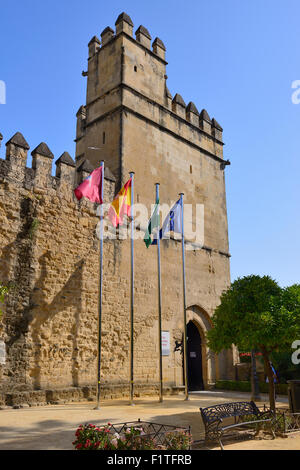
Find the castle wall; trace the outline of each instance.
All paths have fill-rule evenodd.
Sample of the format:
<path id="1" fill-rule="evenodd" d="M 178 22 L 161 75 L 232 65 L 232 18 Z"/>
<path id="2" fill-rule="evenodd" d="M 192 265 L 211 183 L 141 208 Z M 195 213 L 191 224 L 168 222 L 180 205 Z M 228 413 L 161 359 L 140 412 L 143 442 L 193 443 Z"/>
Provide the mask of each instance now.
<path id="1" fill-rule="evenodd" d="M 128 113 L 124 119 L 124 143 L 123 160 L 125 173 L 134 167 L 136 183 L 135 191 L 139 198 L 138 202 L 148 205 L 154 202 L 154 183 L 160 182 L 161 203 L 169 204 L 177 200 L 179 192 L 184 191 L 184 202 L 193 205 L 194 219 L 196 212 L 196 204 L 204 204 L 204 245 L 228 253 L 227 217 L 224 173 L 220 167 L 220 163 L 212 158 L 202 154 L 201 149 L 197 149 L 167 133 L 163 133 L 158 127 L 136 116 L 132 113 Z M 229 278 L 222 278 L 226 286 Z M 137 160 L 136 155 L 141 156 Z"/>
<path id="2" fill-rule="evenodd" d="M 0 366 L 1 389 L 3 393 L 95 384 L 97 354 L 99 265 L 99 244 L 95 230 L 99 221 L 94 205 L 87 201 L 78 203 L 73 195 L 75 168 L 68 168 L 73 175 L 72 182 L 66 177 L 62 179 L 50 176 L 44 178 L 45 185 L 36 184 L 36 171 L 23 167 L 23 177 L 20 171 L 15 179 L 9 160 L 0 161 L 0 204 L 1 228 L 0 235 L 1 257 L 0 282 L 10 286 L 1 323 L 0 337 L 6 342 L 7 362 Z M 104 244 L 103 345 L 103 376 L 109 371 L 110 382 L 127 382 L 128 343 L 129 331 L 126 322 L 127 313 L 124 309 L 123 302 L 129 294 L 128 276 L 122 281 L 119 271 L 120 251 L 118 244 L 108 240 Z M 114 183 L 105 179 L 105 201 L 111 201 L 115 191 Z M 41 160 L 46 157 L 36 157 Z"/>
<path id="3" fill-rule="evenodd" d="M 87 103 L 90 103 L 102 96 L 116 87 L 120 83 L 121 63 L 121 54 L 122 38 L 120 37 L 105 46 L 91 54 L 88 61 L 88 71 L 87 94 Z"/>
<path id="4" fill-rule="evenodd" d="M 123 38 L 124 58 L 124 71 L 123 82 L 142 94 L 163 105 L 165 105 L 166 62 L 155 55 L 150 48 L 145 48 L 140 46 L 139 42 L 130 40 L 130 38 L 126 37 Z"/>
<path id="5" fill-rule="evenodd" d="M 121 119 L 119 110 L 112 113 L 88 125 L 85 130 L 85 137 L 77 142 L 77 165 L 86 160 L 92 161 L 94 166 L 98 165 L 102 159 L 105 163 L 110 169 L 116 178 L 119 179 L 121 170 L 120 165 L 120 150 L 121 128 Z"/>
<path id="6" fill-rule="evenodd" d="M 204 206 L 204 239 L 196 247 L 187 237 L 186 252 L 186 282 L 187 318 L 196 324 L 202 340 L 203 374 L 205 387 L 211 386 L 217 378 L 232 377 L 233 354 L 230 350 L 215 356 L 207 349 L 205 333 L 211 326 L 211 317 L 223 292 L 230 284 L 226 202 L 223 151 L 222 129 L 204 110 L 199 114 L 193 102 L 186 106 L 180 95 L 170 96 L 166 86 L 165 46 L 158 38 L 151 44 L 148 31 L 141 26 L 133 39 L 131 18 L 123 14 L 117 19 L 116 32 L 107 27 L 101 35 L 102 43 L 95 37 L 90 41 L 87 77 L 87 103 L 77 112 L 76 163 L 64 153 L 56 162 L 56 176 L 52 176 L 53 154 L 44 142 L 32 152 L 32 168 L 25 167 L 29 146 L 22 135 L 18 133 L 7 142 L 6 160 L 0 160 L 0 248 L 1 252 L 0 283 L 10 286 L 0 327 L 0 338 L 6 342 L 7 363 L 0 365 L 0 402 L 10 403 L 42 401 L 54 402 L 58 399 L 86 399 L 94 396 L 96 383 L 98 318 L 99 246 L 96 230 L 99 219 L 96 214 L 96 206 L 85 200 L 78 202 L 73 195 L 73 189 L 103 158 L 107 171 L 105 178 L 104 199 L 108 203 L 129 177 L 130 170 L 135 172 L 135 203 L 145 204 L 149 212 L 154 200 L 155 183 L 160 182 L 160 204 L 173 204 L 178 198 L 178 192 L 184 192 L 184 202 L 193 206 L 193 224 L 196 204 Z M 129 388 L 130 316 L 130 239 L 105 239 L 104 244 L 102 338 L 101 374 L 102 397 L 128 396 Z M 143 239 L 145 226 L 141 226 L 135 243 L 134 364 L 135 394 L 158 391 L 159 358 L 157 283 L 157 255 L 155 246 L 146 248 Z M 174 346 L 183 339 L 183 310 L 181 242 L 171 238 L 161 242 L 162 296 L 162 330 L 170 332 L 170 355 L 163 357 L 163 378 L 166 391 L 183 385 L 182 355 Z"/>
<path id="7" fill-rule="evenodd" d="M 7 364 L 0 367 L 2 392 L 9 393 L 31 390 L 89 386 L 95 383 L 97 352 L 97 339 L 99 243 L 94 233 L 98 222 L 94 205 L 86 201 L 79 203 L 74 199 L 72 179 L 75 169 L 62 165 L 61 176 L 67 172 L 67 177 L 59 178 L 49 175 L 47 166 L 43 178 L 36 180 L 36 170 L 23 167 L 23 178 L 21 172 L 15 178 L 8 160 L 1 162 L 1 259 L 0 282 L 12 286 L 7 298 L 2 322 L 1 336 L 7 343 Z M 128 386 L 129 364 L 130 261 L 130 240 L 118 241 L 105 240 L 104 245 L 104 258 L 102 338 L 102 373 L 103 385 L 122 385 L 122 393 L 126 395 Z M 157 388 L 158 376 L 157 264 L 155 246 L 146 250 L 143 240 L 135 240 L 135 312 L 134 375 L 136 383 Z M 181 254 L 181 243 L 174 240 L 162 241 L 161 263 L 162 268 L 163 330 L 171 331 L 171 356 L 163 358 L 163 377 L 166 386 L 182 385 L 182 369 L 180 353 L 173 351 L 176 340 L 180 341 L 183 327 Z M 215 251 L 201 250 L 186 252 L 188 305 L 200 305 L 208 314 L 212 314 L 224 285 L 223 279 L 228 279 L 228 258 Z M 111 201 L 115 192 L 114 183 L 105 180 L 105 201 Z M 141 196 L 143 192 L 137 177 L 136 186 Z M 45 164 L 47 158 L 37 155 L 36 159 Z"/>

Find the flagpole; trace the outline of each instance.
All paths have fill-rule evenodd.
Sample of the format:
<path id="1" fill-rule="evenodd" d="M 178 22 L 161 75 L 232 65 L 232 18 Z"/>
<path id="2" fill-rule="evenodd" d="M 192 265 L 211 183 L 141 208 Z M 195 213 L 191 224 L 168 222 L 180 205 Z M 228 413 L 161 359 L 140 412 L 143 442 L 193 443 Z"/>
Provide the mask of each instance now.
<path id="1" fill-rule="evenodd" d="M 183 347 L 184 361 L 184 370 L 185 392 L 185 400 L 189 400 L 188 389 L 188 385 L 187 362 L 187 332 L 186 309 L 186 291 L 185 268 L 185 250 L 184 227 L 184 216 L 183 197 L 184 193 L 180 193 L 181 213 L 181 220 L 182 242 L 182 258 L 183 280 L 183 300 L 184 322 L 184 343 Z"/>
<path id="2" fill-rule="evenodd" d="M 100 271 L 99 278 L 99 286 L 98 309 L 98 353 L 97 376 L 97 401 L 95 409 L 100 409 L 100 395 L 101 389 L 100 385 L 101 377 L 101 338 L 102 316 L 102 302 L 103 280 L 103 204 L 100 204 L 100 248 L 99 271 Z M 101 199 L 103 203 L 104 181 L 104 161 L 102 160 L 99 166 L 102 168 L 101 177 Z"/>
<path id="3" fill-rule="evenodd" d="M 134 172 L 130 172 L 131 182 L 131 208 L 130 212 L 131 224 L 131 299 L 130 322 L 130 405 L 134 405 L 133 401 L 134 397 L 134 336 L 134 223 L 132 209 L 134 202 Z"/>
<path id="4" fill-rule="evenodd" d="M 158 226 L 157 239 L 157 250 L 158 272 L 158 304 L 159 322 L 158 320 L 159 328 L 159 371 L 160 385 L 159 398 L 159 402 L 163 402 L 163 387 L 162 364 L 162 313 L 161 290 L 161 273 L 160 250 L 160 243 L 159 228 Z M 156 183 L 156 200 L 155 202 L 159 201 L 159 183 Z M 158 208 L 158 215 L 159 213 L 159 206 Z"/>

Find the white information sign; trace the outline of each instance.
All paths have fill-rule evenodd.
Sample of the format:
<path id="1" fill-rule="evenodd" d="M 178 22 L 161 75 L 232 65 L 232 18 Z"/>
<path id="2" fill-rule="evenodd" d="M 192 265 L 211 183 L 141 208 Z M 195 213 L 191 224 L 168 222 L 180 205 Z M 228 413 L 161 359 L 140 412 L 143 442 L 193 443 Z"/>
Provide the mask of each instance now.
<path id="1" fill-rule="evenodd" d="M 4 365 L 6 362 L 6 348 L 5 343 L 4 341 L 0 339 L 0 364 Z"/>
<path id="2" fill-rule="evenodd" d="M 170 355 L 170 332 L 168 331 L 162 331 L 162 356 L 166 356 Z"/>

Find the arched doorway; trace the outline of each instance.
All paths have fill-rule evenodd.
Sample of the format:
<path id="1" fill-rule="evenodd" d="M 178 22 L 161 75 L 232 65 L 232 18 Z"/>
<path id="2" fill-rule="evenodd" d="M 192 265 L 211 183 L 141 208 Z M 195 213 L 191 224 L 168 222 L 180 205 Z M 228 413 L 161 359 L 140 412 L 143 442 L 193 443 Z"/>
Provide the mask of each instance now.
<path id="1" fill-rule="evenodd" d="M 204 388 L 203 380 L 202 363 L 202 352 L 201 337 L 199 331 L 197 327 L 193 321 L 189 321 L 187 325 L 187 364 L 188 388 L 190 391 L 203 390 Z"/>

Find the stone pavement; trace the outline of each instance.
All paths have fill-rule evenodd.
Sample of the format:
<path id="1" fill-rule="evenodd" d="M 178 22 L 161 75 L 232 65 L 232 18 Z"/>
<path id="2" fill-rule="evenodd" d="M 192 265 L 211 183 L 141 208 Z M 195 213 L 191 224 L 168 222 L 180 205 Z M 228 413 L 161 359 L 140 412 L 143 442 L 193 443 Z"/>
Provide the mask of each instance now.
<path id="1" fill-rule="evenodd" d="M 79 424 L 90 423 L 102 425 L 108 422 L 114 423 L 130 421 L 141 420 L 180 426 L 191 426 L 193 439 L 197 440 L 203 438 L 203 427 L 199 407 L 204 407 L 219 403 L 234 401 L 250 400 L 250 394 L 244 393 L 214 391 L 192 392 L 189 401 L 185 401 L 183 395 L 165 397 L 164 402 L 159 404 L 157 397 L 140 398 L 135 400 L 135 406 L 130 406 L 127 400 L 114 400 L 102 402 L 100 410 L 94 410 L 95 403 L 91 402 L 71 403 L 59 405 L 40 406 L 28 408 L 14 409 L 0 409 L 0 450 L 68 450 L 73 448 L 72 444 L 75 432 Z M 261 448 L 274 449 L 287 448 L 300 449 L 300 435 L 295 435 L 287 439 L 252 441 L 245 441 L 228 445 L 231 449 Z M 287 397 L 279 397 L 278 406 L 287 405 Z M 267 404 L 267 397 L 263 394 L 263 400 L 259 405 Z"/>

